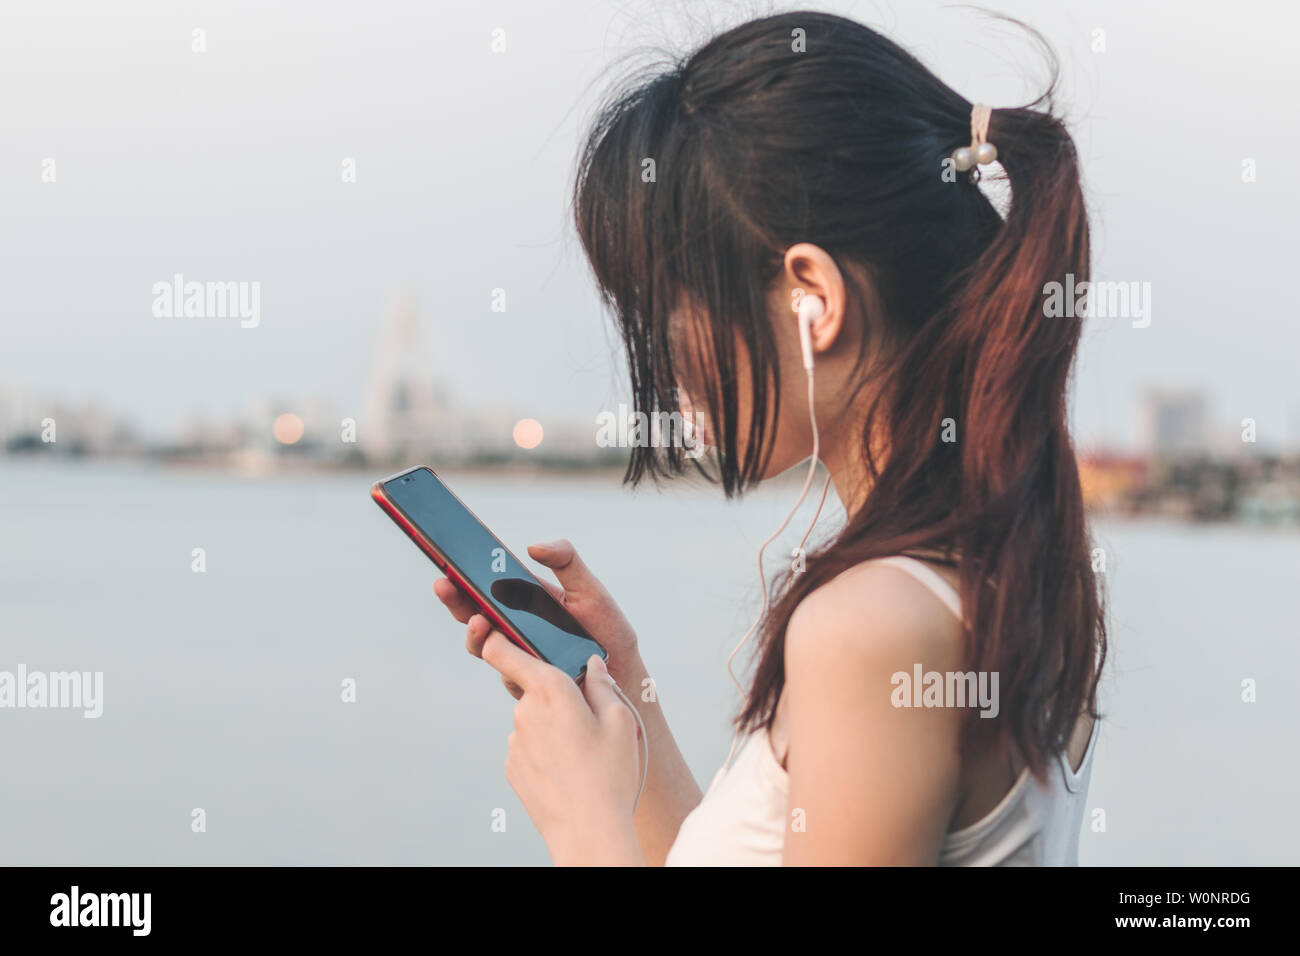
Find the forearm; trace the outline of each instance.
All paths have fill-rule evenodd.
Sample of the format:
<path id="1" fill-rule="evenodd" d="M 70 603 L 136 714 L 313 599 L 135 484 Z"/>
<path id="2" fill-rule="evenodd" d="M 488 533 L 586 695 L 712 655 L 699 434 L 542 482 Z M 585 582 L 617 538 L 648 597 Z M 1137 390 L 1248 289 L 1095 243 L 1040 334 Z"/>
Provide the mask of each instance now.
<path id="1" fill-rule="evenodd" d="M 634 818 L 636 835 L 647 862 L 651 865 L 662 865 L 684 819 L 700 802 L 702 794 L 673 737 L 662 709 L 655 694 L 644 664 L 639 656 L 621 669 L 611 669 L 611 673 L 638 710 L 644 723 L 649 745 L 649 767 L 644 790 Z"/>

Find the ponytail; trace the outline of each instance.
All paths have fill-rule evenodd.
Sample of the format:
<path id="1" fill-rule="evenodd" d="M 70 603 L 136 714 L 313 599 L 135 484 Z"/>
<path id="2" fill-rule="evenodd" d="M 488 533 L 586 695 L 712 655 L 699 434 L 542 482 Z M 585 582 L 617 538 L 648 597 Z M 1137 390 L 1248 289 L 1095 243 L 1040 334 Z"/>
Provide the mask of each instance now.
<path id="1" fill-rule="evenodd" d="M 1076 286 L 1090 277 L 1088 224 L 1073 140 L 1058 118 L 1030 109 L 995 110 L 989 130 L 1010 184 L 1011 204 L 1004 224 L 967 274 L 950 307 L 949 327 L 961 385 L 958 399 L 964 411 L 958 507 L 963 522 L 955 541 L 961 556 L 962 598 L 973 640 L 970 667 L 977 672 L 998 672 L 1010 739 L 1023 760 L 1041 776 L 1048 756 L 1063 749 L 1083 709 L 1096 717 L 1096 678 L 1105 650 L 1104 626 L 1094 577 L 1075 454 L 1068 430 L 1067 387 L 1081 332 L 1081 317 L 1047 315 L 1045 293 L 1072 280 Z"/>

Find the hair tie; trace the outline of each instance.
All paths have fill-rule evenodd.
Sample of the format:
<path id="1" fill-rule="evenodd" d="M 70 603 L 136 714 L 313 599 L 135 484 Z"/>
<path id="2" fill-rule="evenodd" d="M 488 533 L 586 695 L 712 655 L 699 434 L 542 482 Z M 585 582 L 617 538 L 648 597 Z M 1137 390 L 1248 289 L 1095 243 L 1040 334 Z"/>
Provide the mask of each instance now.
<path id="1" fill-rule="evenodd" d="M 973 105 L 971 112 L 971 146 L 961 147 L 954 151 L 951 157 L 957 170 L 963 172 L 971 170 L 970 182 L 978 182 L 981 174 L 976 165 L 987 165 L 996 161 L 998 153 L 996 147 L 987 141 L 987 136 L 992 110 L 988 105 L 978 103 Z"/>

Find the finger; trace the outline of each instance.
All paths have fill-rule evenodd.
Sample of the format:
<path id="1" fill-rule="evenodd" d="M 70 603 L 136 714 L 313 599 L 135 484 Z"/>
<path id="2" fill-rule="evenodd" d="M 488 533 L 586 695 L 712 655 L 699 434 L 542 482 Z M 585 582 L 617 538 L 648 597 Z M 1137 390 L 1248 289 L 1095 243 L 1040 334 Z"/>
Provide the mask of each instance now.
<path id="1" fill-rule="evenodd" d="M 561 673 L 553 666 L 532 655 L 514 643 L 502 632 L 494 630 L 487 636 L 482 649 L 482 659 L 500 673 L 505 679 L 514 683 L 525 693 L 552 679 L 554 673 Z"/>
<path id="2" fill-rule="evenodd" d="M 566 594 L 582 596 L 602 593 L 602 586 L 578 555 L 572 544 L 566 538 L 557 541 L 529 546 L 528 552 L 531 557 L 551 570 Z"/>
<path id="3" fill-rule="evenodd" d="M 502 682 L 509 693 L 517 700 L 523 697 L 523 690 L 517 685 L 503 677 Z"/>
<path id="4" fill-rule="evenodd" d="M 482 658 L 483 646 L 493 626 L 483 614 L 474 614 L 467 620 L 466 639 L 466 649 L 474 657 Z"/>
<path id="5" fill-rule="evenodd" d="M 449 579 L 445 577 L 433 581 L 433 589 L 435 594 L 456 620 L 462 623 L 467 623 L 469 619 L 477 610 L 476 606 L 460 587 Z"/>

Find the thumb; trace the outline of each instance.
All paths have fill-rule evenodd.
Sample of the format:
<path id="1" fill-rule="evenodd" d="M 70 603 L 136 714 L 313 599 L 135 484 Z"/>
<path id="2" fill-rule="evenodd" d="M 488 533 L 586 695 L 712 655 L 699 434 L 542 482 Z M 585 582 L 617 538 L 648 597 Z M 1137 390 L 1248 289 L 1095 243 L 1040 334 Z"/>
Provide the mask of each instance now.
<path id="1" fill-rule="evenodd" d="M 603 722 L 606 715 L 614 711 L 625 711 L 626 708 L 615 690 L 615 684 L 604 663 L 599 655 L 593 655 L 588 659 L 586 675 L 582 685 L 583 693 L 593 713 Z"/>
<path id="2" fill-rule="evenodd" d="M 601 585 L 577 554 L 572 544 L 565 538 L 553 542 L 531 545 L 528 549 L 529 556 L 550 569 L 566 593 L 578 596 L 585 594 L 597 594 L 601 592 Z"/>

